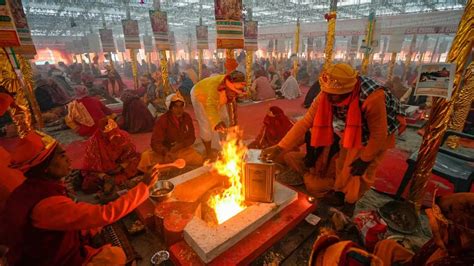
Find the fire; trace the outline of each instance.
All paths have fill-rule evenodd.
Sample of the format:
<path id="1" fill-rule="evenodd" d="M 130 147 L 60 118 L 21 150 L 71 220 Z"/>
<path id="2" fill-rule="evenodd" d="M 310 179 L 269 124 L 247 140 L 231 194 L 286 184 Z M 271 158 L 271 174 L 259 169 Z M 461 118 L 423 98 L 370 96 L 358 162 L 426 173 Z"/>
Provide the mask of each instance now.
<path id="1" fill-rule="evenodd" d="M 228 188 L 221 194 L 213 196 L 209 199 L 208 205 L 214 209 L 219 225 L 234 216 L 246 208 L 245 203 L 244 188 L 242 182 L 242 164 L 244 155 L 247 149 L 241 139 L 242 132 L 237 126 L 228 130 L 226 140 L 222 142 L 222 148 L 221 157 L 213 164 L 213 168 L 221 175 L 229 178 L 230 187 Z"/>

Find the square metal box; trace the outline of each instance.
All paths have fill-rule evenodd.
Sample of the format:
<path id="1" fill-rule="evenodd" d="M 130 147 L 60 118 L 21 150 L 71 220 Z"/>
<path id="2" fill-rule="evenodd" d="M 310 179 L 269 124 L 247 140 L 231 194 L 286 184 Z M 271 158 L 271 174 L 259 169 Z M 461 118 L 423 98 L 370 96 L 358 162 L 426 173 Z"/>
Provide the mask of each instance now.
<path id="1" fill-rule="evenodd" d="M 249 201 L 260 202 L 264 202 L 268 203 L 273 202 L 273 185 L 275 174 L 275 167 L 274 163 L 260 161 L 259 157 L 262 150 L 253 149 L 249 149 L 246 153 L 244 159 L 243 171 L 244 175 L 244 183 L 245 199 Z"/>

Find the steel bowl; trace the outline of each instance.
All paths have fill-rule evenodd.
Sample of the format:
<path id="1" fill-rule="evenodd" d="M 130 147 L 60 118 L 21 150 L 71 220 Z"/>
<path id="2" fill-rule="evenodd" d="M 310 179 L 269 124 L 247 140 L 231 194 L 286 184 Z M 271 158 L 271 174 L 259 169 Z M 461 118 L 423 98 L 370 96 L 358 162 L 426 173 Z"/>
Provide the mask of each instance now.
<path id="1" fill-rule="evenodd" d="M 152 188 L 150 195 L 150 197 L 157 201 L 162 201 L 170 197 L 174 189 L 174 185 L 172 182 L 165 180 L 160 180 L 155 183 Z"/>

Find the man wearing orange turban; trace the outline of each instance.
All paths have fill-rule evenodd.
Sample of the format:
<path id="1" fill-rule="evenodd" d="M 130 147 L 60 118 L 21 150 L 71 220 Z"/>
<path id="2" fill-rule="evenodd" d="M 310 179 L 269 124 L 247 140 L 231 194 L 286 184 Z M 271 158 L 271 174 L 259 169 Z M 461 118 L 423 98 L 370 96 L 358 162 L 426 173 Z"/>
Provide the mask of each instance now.
<path id="1" fill-rule="evenodd" d="M 282 140 L 278 144 L 263 151 L 262 156 L 271 159 L 277 155 L 283 150 L 289 150 L 293 148 L 309 129 L 311 129 L 311 147 L 327 147 L 333 143 L 333 120 L 337 119 L 345 124 L 345 129 L 341 132 L 340 150 L 336 162 L 336 173 L 334 186 L 335 196 L 332 201 L 332 205 L 341 205 L 345 202 L 351 204 L 355 203 L 374 181 L 376 169 L 383 158 L 387 149 L 394 147 L 396 130 L 400 133 L 404 130 L 405 123 L 400 103 L 388 90 L 369 78 L 360 75 L 348 64 L 340 63 L 329 67 L 320 75 L 321 92 L 314 101 L 303 119 L 297 122 Z"/>
<path id="2" fill-rule="evenodd" d="M 99 205 L 82 202 L 76 202 L 67 195 L 62 179 L 70 173 L 70 160 L 56 140 L 39 132 L 30 132 L 26 137 L 20 140 L 12 157 L 12 167 L 18 166 L 25 172 L 26 180 L 12 191 L 0 215 L 0 244 L 8 247 L 7 259 L 9 265 L 125 265 L 126 260 L 124 251 L 119 247 L 106 245 L 96 249 L 86 245 L 85 238 L 91 234 L 96 233 L 102 227 L 115 222 L 131 212 L 148 198 L 151 185 L 156 181 L 156 177 L 146 175 L 143 181 L 116 200 L 105 205 Z"/>

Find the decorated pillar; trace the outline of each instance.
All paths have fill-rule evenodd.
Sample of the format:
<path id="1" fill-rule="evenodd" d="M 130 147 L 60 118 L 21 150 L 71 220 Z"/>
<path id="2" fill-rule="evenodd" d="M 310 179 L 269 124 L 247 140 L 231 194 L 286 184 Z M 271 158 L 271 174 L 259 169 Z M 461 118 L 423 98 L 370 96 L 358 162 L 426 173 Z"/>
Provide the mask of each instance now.
<path id="1" fill-rule="evenodd" d="M 333 56 L 333 52 L 335 41 L 336 22 L 337 12 L 337 0 L 331 0 L 330 8 L 330 12 L 326 14 L 324 16 L 328 23 L 328 28 L 326 38 L 325 57 L 325 61 L 323 67 L 324 70 L 332 64 Z"/>
<path id="2" fill-rule="evenodd" d="M 29 61 L 22 55 L 18 55 L 20 65 L 20 69 L 22 73 L 24 82 L 26 87 L 25 91 L 30 104 L 31 104 L 34 116 L 36 121 L 39 128 L 43 128 L 44 127 L 44 123 L 42 118 L 42 114 L 37 101 L 35 97 L 34 90 L 33 74 L 31 66 Z"/>
<path id="3" fill-rule="evenodd" d="M 242 0 L 237 0 L 233 1 L 215 1 L 215 6 L 216 35 L 216 49 L 226 49 L 225 69 L 226 73 L 230 73 L 236 69 L 238 65 L 234 57 L 234 53 L 233 49 L 244 49 L 244 31 L 242 21 Z"/>
<path id="4" fill-rule="evenodd" d="M 137 90 L 139 86 L 138 75 L 138 69 L 137 54 L 137 50 L 135 49 L 129 49 L 129 52 L 131 60 L 132 68 L 132 72 L 134 84 L 134 89 Z"/>
<path id="5" fill-rule="evenodd" d="M 20 138 L 24 138 L 29 131 L 33 130 L 32 125 L 31 115 L 29 105 L 20 81 L 17 76 L 11 63 L 6 50 L 3 47 L 0 51 L 0 86 L 4 86 L 7 91 L 13 95 L 14 99 L 14 104 L 11 105 L 8 111 L 16 127 L 18 134 Z"/>
<path id="6" fill-rule="evenodd" d="M 297 21 L 295 35 L 295 39 L 294 52 L 295 56 L 293 60 L 293 76 L 296 78 L 298 70 L 298 62 L 299 52 L 300 46 L 299 48 L 300 42 L 300 25 L 299 18 L 297 18 Z"/>
<path id="7" fill-rule="evenodd" d="M 131 61 L 133 79 L 134 81 L 134 89 L 138 89 L 139 84 L 138 79 L 138 70 L 137 53 L 137 49 L 141 49 L 141 45 L 139 36 L 139 32 L 138 21 L 131 19 L 130 8 L 131 7 L 127 6 L 126 15 L 127 13 L 127 19 L 123 20 L 122 21 L 123 30 L 125 42 L 126 50 L 128 48 Z"/>
<path id="8" fill-rule="evenodd" d="M 242 23 L 242 0 L 235 0 L 233 1 L 214 1 L 216 28 L 216 49 L 226 49 L 226 57 L 225 70 L 228 75 L 237 68 L 238 64 L 235 59 L 233 49 L 244 49 L 244 31 Z M 237 125 L 237 119 L 236 102 L 234 101 L 227 104 L 227 108 L 231 127 Z"/>
<path id="9" fill-rule="evenodd" d="M 448 100 L 441 98 L 434 98 L 433 105 L 430 117 L 425 127 L 425 131 L 416 162 L 408 197 L 410 201 L 414 202 L 418 210 L 424 198 L 426 187 L 432 171 L 443 136 L 448 126 L 452 113 L 453 106 L 461 93 L 461 83 L 468 58 L 472 50 L 472 37 L 474 34 L 474 28 L 473 24 L 474 18 L 474 0 L 468 0 L 455 37 L 448 56 L 447 62 L 456 64 L 456 68 L 453 86 L 452 100 Z"/>
<path id="10" fill-rule="evenodd" d="M 470 65 L 468 67 L 463 79 L 463 83 L 457 96 L 452 100 L 454 101 L 453 108 L 453 112 L 449 121 L 448 129 L 455 131 L 462 132 L 468 116 L 472 103 L 474 99 L 474 62 L 471 61 Z M 452 135 L 448 137 L 446 142 L 447 146 L 453 149 L 458 148 L 459 144 L 459 136 Z"/>
<path id="11" fill-rule="evenodd" d="M 200 23 L 196 28 L 196 35 L 198 54 L 198 78 L 200 81 L 203 77 L 202 73 L 203 57 L 203 50 L 205 49 L 209 49 L 208 42 L 208 27 L 203 25 L 202 24 L 202 18 L 200 18 L 199 23 Z"/>
<path id="12" fill-rule="evenodd" d="M 372 45 L 373 35 L 375 27 L 375 12 L 371 11 L 369 15 L 366 32 L 365 40 L 365 44 L 362 48 L 364 49 L 364 55 L 361 66 L 361 74 L 365 76 L 368 72 L 368 68 L 371 57 L 372 54 L 373 56 Z"/>
<path id="13" fill-rule="evenodd" d="M 170 87 L 169 80 L 168 64 L 166 51 L 171 50 L 169 29 L 167 19 L 167 13 L 163 11 L 160 11 L 160 0 L 153 0 L 153 6 L 154 10 L 149 10 L 149 15 L 153 33 L 155 41 L 156 48 L 159 50 L 161 74 L 165 95 L 172 93 L 172 88 Z"/>
<path id="14" fill-rule="evenodd" d="M 168 67 L 166 50 L 160 50 L 160 66 L 162 79 L 165 95 L 168 95 L 172 93 L 172 90 L 169 83 L 169 76 Z"/>
<path id="15" fill-rule="evenodd" d="M 103 29 L 99 29 L 99 34 L 102 46 L 102 49 L 104 53 L 108 56 L 109 63 L 112 69 L 114 69 L 114 63 L 112 57 L 112 52 L 116 51 L 115 43 L 113 37 L 113 32 L 111 29 L 107 29 L 104 15 L 102 13 L 102 19 Z"/>

